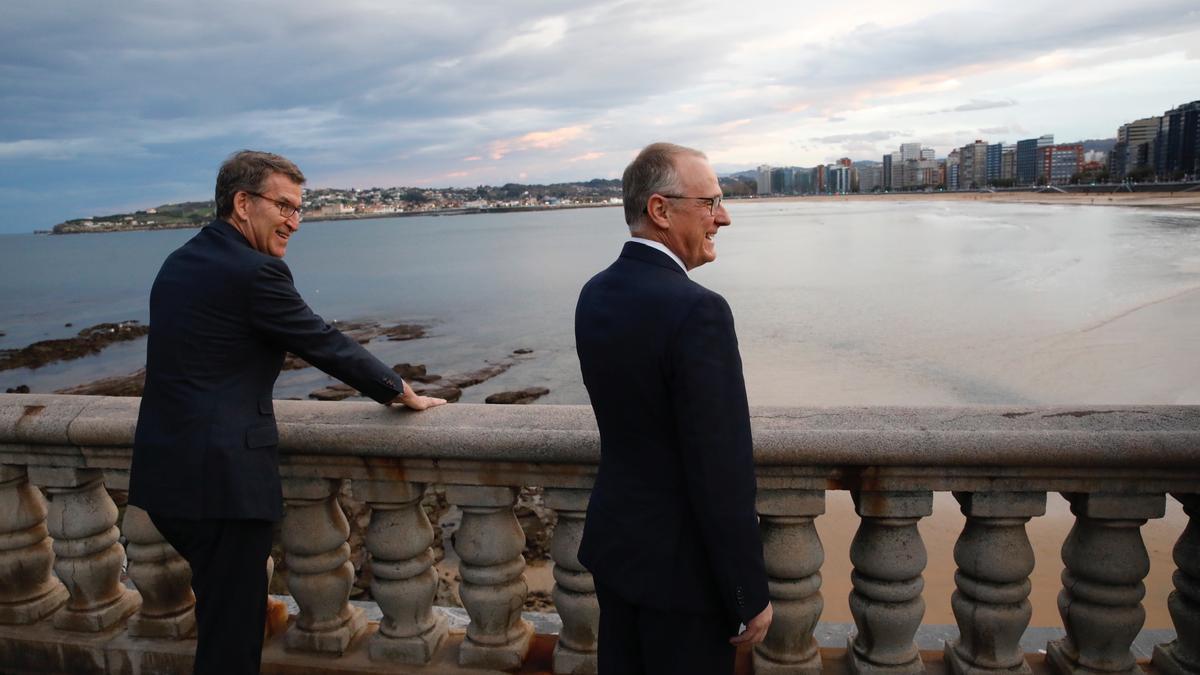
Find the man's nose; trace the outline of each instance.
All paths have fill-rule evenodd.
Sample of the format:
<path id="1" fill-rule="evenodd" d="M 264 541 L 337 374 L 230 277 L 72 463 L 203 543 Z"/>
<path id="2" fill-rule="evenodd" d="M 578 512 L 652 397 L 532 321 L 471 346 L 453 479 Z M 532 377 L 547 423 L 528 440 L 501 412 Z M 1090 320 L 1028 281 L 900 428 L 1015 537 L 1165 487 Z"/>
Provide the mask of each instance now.
<path id="1" fill-rule="evenodd" d="M 714 218 L 715 223 L 719 226 L 726 226 L 731 224 L 732 220 L 728 212 L 724 203 L 722 203 L 717 208 Z"/>

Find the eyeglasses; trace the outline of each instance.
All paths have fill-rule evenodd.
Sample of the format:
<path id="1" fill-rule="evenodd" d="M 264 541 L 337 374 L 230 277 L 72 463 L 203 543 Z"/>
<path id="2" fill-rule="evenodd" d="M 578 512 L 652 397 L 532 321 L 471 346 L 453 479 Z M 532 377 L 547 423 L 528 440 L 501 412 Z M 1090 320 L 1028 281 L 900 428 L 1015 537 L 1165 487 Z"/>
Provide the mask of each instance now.
<path id="1" fill-rule="evenodd" d="M 673 199 L 692 199 L 707 203 L 709 207 L 710 215 L 715 215 L 716 210 L 720 207 L 724 196 L 706 197 L 699 197 L 663 194 L 660 193 L 661 196 Z"/>
<path id="2" fill-rule="evenodd" d="M 280 215 L 285 218 L 290 218 L 295 214 L 301 221 L 303 218 L 302 208 L 294 206 L 289 203 L 276 199 L 267 196 L 253 191 L 243 191 L 249 194 L 274 203 L 279 207 Z"/>

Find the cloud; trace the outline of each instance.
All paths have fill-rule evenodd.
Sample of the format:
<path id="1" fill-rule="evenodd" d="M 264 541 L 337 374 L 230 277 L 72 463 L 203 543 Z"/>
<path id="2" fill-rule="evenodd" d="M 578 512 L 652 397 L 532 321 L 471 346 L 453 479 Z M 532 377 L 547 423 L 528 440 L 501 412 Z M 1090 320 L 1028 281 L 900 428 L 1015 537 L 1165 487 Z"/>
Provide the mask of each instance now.
<path id="1" fill-rule="evenodd" d="M 513 152 L 535 149 L 547 150 L 559 148 L 583 135 L 589 125 L 577 125 L 544 131 L 533 131 L 512 139 L 501 139 L 490 144 L 489 155 L 493 160 L 498 160 Z"/>
<path id="2" fill-rule="evenodd" d="M 1012 99 L 1007 99 L 994 101 L 973 99 L 967 103 L 963 104 L 942 112 L 954 112 L 975 111 L 1001 108 L 1018 105 L 1016 101 Z"/>
<path id="3" fill-rule="evenodd" d="M 899 136 L 947 149 L 983 134 L 1024 127 L 1065 137 L 1099 137 L 1125 121 L 1152 115 L 1194 96 L 1199 74 L 1200 17 L 1193 0 L 1092 1 L 1086 13 L 1047 13 L 1041 0 L 1007 0 L 1002 11 L 973 0 L 948 8 L 931 0 L 863 0 L 853 6 L 776 3 L 768 12 L 732 12 L 721 0 L 696 0 L 683 16 L 667 1 L 514 0 L 492 5 L 455 0 L 414 4 L 367 0 L 341 0 L 337 3 L 208 0 L 203 6 L 143 0 L 104 3 L 66 0 L 55 3 L 8 3 L 0 27 L 0 180 L 20 194 L 0 215 L 0 228 L 44 226 L 95 206 L 97 193 L 112 203 L 159 199 L 141 188 L 171 178 L 171 194 L 208 195 L 220 159 L 242 146 L 280 151 L 300 163 L 313 184 L 409 184 L 429 177 L 444 180 L 549 182 L 619 173 L 636 149 L 658 139 L 699 147 L 728 165 L 812 165 L 832 151 L 874 156 Z M 470 162 L 470 175 L 444 178 Z M 54 194 L 78 195 L 69 205 Z"/>
<path id="4" fill-rule="evenodd" d="M 593 161 L 603 157 L 608 153 L 600 152 L 596 152 L 588 152 L 571 158 L 566 161 L 570 162 Z"/>
<path id="5" fill-rule="evenodd" d="M 827 144 L 834 144 L 858 141 L 876 142 L 888 140 L 895 137 L 905 135 L 904 133 L 896 131 L 879 130 L 874 131 L 855 133 L 840 134 L 810 139 L 816 142 Z"/>

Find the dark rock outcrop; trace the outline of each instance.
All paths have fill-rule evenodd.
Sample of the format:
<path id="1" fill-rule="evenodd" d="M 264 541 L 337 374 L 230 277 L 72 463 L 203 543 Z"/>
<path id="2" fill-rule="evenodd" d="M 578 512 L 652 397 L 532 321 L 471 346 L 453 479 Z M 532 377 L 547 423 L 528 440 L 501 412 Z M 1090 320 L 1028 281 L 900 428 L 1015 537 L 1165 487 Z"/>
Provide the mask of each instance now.
<path id="1" fill-rule="evenodd" d="M 98 353 L 115 342 L 128 341 L 143 337 L 150 329 L 136 321 L 126 321 L 118 323 L 102 323 L 82 330 L 74 337 L 70 338 L 39 341 L 21 349 L 0 350 L 0 371 L 18 368 L 38 368 L 58 361 L 71 360 Z"/>
<path id="2" fill-rule="evenodd" d="M 391 326 L 383 326 L 374 322 L 341 322 L 335 321 L 329 324 L 360 344 L 365 344 L 378 337 L 384 337 L 390 341 L 399 341 L 417 339 L 426 336 L 426 327 L 414 324 L 398 324 Z M 283 371 L 303 369 L 312 365 L 297 355 L 287 353 L 282 367 Z"/>
<path id="3" fill-rule="evenodd" d="M 541 397 L 549 393 L 549 389 L 542 387 L 529 387 L 520 390 L 501 392 L 490 395 L 485 399 L 485 403 L 490 404 L 528 404 Z"/>
<path id="4" fill-rule="evenodd" d="M 308 396 L 313 399 L 324 401 L 337 401 L 361 394 L 351 386 L 339 382 L 311 392 Z"/>
<path id="5" fill-rule="evenodd" d="M 144 368 L 128 375 L 105 378 L 81 385 L 58 390 L 54 393 L 62 394 L 117 396 L 135 397 L 142 396 L 144 389 L 146 372 Z"/>
<path id="6" fill-rule="evenodd" d="M 419 364 L 400 363 L 393 365 L 392 370 L 405 380 L 413 380 L 420 381 L 418 378 L 427 376 L 425 365 Z"/>
<path id="7" fill-rule="evenodd" d="M 30 393 L 30 388 L 26 385 L 22 384 L 15 387 L 10 388 L 6 388 L 6 393 Z"/>
<path id="8" fill-rule="evenodd" d="M 513 362 L 499 362 L 501 363 L 492 364 L 476 370 L 457 374 L 447 375 L 443 379 L 457 387 L 462 388 L 476 385 L 495 377 L 503 373 L 513 366 Z"/>
<path id="9" fill-rule="evenodd" d="M 435 385 L 414 387 L 414 392 L 420 395 L 433 397 L 442 398 L 449 402 L 454 402 L 459 400 L 462 396 L 462 392 L 461 388 L 450 385 L 439 386 Z"/>

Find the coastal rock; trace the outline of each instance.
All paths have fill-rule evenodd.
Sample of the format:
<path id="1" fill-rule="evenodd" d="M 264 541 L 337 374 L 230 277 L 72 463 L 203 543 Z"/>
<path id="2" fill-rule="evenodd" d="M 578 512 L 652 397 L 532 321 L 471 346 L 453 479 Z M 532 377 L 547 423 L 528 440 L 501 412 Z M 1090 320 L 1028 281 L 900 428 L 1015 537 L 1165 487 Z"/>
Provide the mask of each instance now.
<path id="1" fill-rule="evenodd" d="M 513 362 L 503 362 L 495 364 L 491 364 L 482 368 L 464 373 L 449 375 L 445 376 L 445 380 L 457 387 L 462 388 L 473 386 L 495 377 L 503 373 L 513 366 Z"/>
<path id="2" fill-rule="evenodd" d="M 144 368 L 128 375 L 109 377 L 73 387 L 61 389 L 54 392 L 59 394 L 116 396 L 137 397 L 143 394 L 146 372 Z"/>
<path id="3" fill-rule="evenodd" d="M 549 389 L 542 387 L 529 387 L 520 390 L 501 392 L 490 395 L 485 399 L 485 403 L 490 404 L 528 404 L 541 397 L 549 393 Z"/>
<path id="4" fill-rule="evenodd" d="M 376 337 L 385 337 L 391 341 L 400 341 L 420 338 L 425 336 L 425 326 L 413 324 L 398 324 L 391 326 L 383 326 L 375 322 L 360 321 L 356 322 L 343 322 L 333 321 L 332 325 L 344 334 L 363 345 Z"/>
<path id="5" fill-rule="evenodd" d="M 309 398 L 324 401 L 337 401 L 361 394 L 352 387 L 343 383 L 336 383 L 314 391 L 309 394 Z"/>
<path id="6" fill-rule="evenodd" d="M 360 344 L 366 344 L 378 337 L 385 337 L 390 341 L 399 341 L 416 339 L 425 337 L 426 327 L 415 324 L 398 324 L 391 326 L 383 326 L 375 322 L 360 321 L 348 322 L 342 322 L 334 320 L 329 324 Z M 297 370 L 307 368 L 311 366 L 307 361 L 296 355 L 287 353 L 282 367 L 282 371 Z M 401 374 L 406 379 L 411 379 Z"/>
<path id="7" fill-rule="evenodd" d="M 431 386 L 414 387 L 414 392 L 420 395 L 433 397 L 442 398 L 449 402 L 454 402 L 459 400 L 462 396 L 462 392 L 461 388 L 443 383 L 435 383 Z M 442 384 L 445 386 L 436 386 Z"/>
<path id="8" fill-rule="evenodd" d="M 529 348 L 517 348 L 519 349 L 513 350 L 512 354 L 517 355 L 524 355 L 533 353 L 534 350 Z"/>
<path id="9" fill-rule="evenodd" d="M 135 340 L 147 334 L 150 328 L 132 320 L 118 323 L 102 323 L 82 330 L 74 337 L 70 338 L 39 341 L 21 349 L 0 350 L 0 371 L 18 368 L 36 368 L 59 361 L 76 359 L 98 353 L 108 346 L 116 342 Z"/>
<path id="10" fill-rule="evenodd" d="M 419 364 L 400 363 L 393 365 L 392 370 L 405 380 L 412 380 L 421 381 L 418 378 L 427 376 L 425 365 Z"/>
<path id="11" fill-rule="evenodd" d="M 12 394 L 13 393 L 30 393 L 30 388 L 26 385 L 22 384 L 12 388 L 6 388 L 6 393 Z"/>

